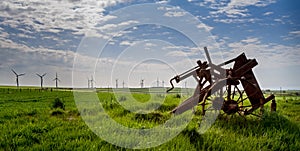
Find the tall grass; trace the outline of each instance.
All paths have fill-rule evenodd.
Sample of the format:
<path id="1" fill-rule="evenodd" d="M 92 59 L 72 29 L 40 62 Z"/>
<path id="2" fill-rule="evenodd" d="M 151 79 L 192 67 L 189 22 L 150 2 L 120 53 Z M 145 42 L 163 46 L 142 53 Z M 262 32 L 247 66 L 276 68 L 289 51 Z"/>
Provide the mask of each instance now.
<path id="1" fill-rule="evenodd" d="M 30 91 L 28 88 L 21 91 L 8 91 L 9 88 L 0 89 L 0 150 L 132 150 L 115 146 L 106 142 L 93 133 L 81 118 L 80 114 L 87 114 L 78 111 L 73 98 L 72 92 L 68 91 Z M 260 118 L 253 116 L 247 116 L 246 119 L 237 115 L 231 116 L 220 116 L 217 120 L 207 132 L 203 134 L 198 134 L 199 123 L 202 117 L 197 114 L 183 131 L 173 139 L 166 143 L 154 148 L 144 149 L 147 150 L 249 150 L 299 150 L 300 146 L 300 99 L 296 96 L 285 96 L 285 98 L 277 96 L 277 113 L 270 113 L 269 108 L 269 104 L 265 106 L 266 110 L 264 115 Z M 126 94 L 121 94 L 117 96 L 123 96 L 123 101 L 110 92 L 101 91 L 98 94 L 99 99 L 105 110 L 113 119 L 124 126 L 138 128 L 151 128 L 163 123 L 171 117 L 169 112 L 188 96 L 184 96 L 178 97 L 176 93 L 163 96 L 159 95 L 155 95 L 151 101 L 149 94 L 134 92 L 134 98 L 145 104 L 150 109 L 157 103 L 161 104 L 158 108 L 148 114 L 135 113 L 127 110 L 119 104 L 122 103 L 128 103 L 134 106 L 134 101 Z M 58 97 L 64 104 L 65 110 L 53 108 L 53 101 Z M 165 102 L 154 102 L 161 97 L 165 97 Z M 85 111 L 92 115 L 96 111 L 90 110 Z"/>

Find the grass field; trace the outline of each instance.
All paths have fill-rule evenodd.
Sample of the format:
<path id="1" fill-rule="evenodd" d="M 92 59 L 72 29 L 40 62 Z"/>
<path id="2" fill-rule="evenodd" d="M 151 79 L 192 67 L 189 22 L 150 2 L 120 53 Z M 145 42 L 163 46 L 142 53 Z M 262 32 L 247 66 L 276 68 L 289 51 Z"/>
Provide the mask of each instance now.
<path id="1" fill-rule="evenodd" d="M 27 88 L 21 90 L 13 89 L 9 87 L 2 87 L 0 90 L 0 150 L 132 150 L 113 145 L 106 142 L 92 132 L 82 119 L 78 111 L 74 100 L 72 91 L 68 90 L 50 91 L 51 90 L 43 91 Z M 202 134 L 197 133 L 198 123 L 202 117 L 197 114 L 188 125 L 180 134 L 170 141 L 154 148 L 144 149 L 147 150 L 300 150 L 300 98 L 293 93 L 289 94 L 281 94 L 276 96 L 277 104 L 277 113 L 270 113 L 268 103 L 265 107 L 265 114 L 260 118 L 253 116 L 247 116 L 245 121 L 241 116 L 226 117 L 228 116 L 221 116 L 206 133 Z M 173 109 L 185 97 L 175 93 L 162 96 L 156 93 L 154 99 L 167 97 L 164 103 L 161 105 L 155 102 L 148 106 L 160 105 L 154 113 L 146 114 L 136 114 L 128 111 L 121 107 L 118 101 L 126 103 L 130 103 L 130 97 L 126 94 L 122 94 L 115 97 L 110 90 L 101 89 L 97 94 L 106 112 L 118 122 L 129 127 L 142 128 L 150 128 L 165 122 L 170 116 L 169 111 Z M 150 95 L 144 92 L 140 93 L 133 89 L 133 97 L 142 103 L 147 102 Z"/>

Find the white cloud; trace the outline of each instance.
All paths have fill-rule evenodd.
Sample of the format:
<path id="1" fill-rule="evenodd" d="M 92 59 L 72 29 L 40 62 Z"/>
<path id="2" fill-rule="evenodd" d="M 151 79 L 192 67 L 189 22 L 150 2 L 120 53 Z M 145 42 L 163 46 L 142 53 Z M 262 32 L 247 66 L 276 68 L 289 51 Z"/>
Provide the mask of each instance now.
<path id="1" fill-rule="evenodd" d="M 36 79 L 35 72 L 46 72 L 48 73 L 45 80 L 45 85 L 49 86 L 53 86 L 53 80 L 48 78 L 54 76 L 55 72 L 58 72 L 61 80 L 60 86 L 72 86 L 72 75 L 74 59 L 76 56 L 77 62 L 80 61 L 80 68 L 76 68 L 77 70 L 82 72 L 77 74 L 87 74 L 88 72 L 86 72 L 88 69 L 93 68 L 97 58 L 76 53 L 76 52 L 65 50 L 48 49 L 41 46 L 35 48 L 19 43 L 14 42 L 8 39 L 2 39 L 0 36 L 0 50 L 2 55 L 0 57 L 0 68 L 5 69 L 0 71 L 1 76 L 10 74 L 10 71 L 7 69 L 13 68 L 21 72 L 26 72 L 26 76 L 23 78 L 22 83 L 24 85 L 33 85 L 37 84 Z M 105 59 L 100 59 L 101 62 L 110 63 L 111 60 L 103 58 Z M 8 84 L 12 84 L 14 81 L 7 78 L 5 82 Z M 89 72 L 90 76 L 93 72 Z M 2 84 L 5 81 L 1 81 Z M 82 75 L 83 77 L 86 75 Z"/>
<path id="2" fill-rule="evenodd" d="M 136 43 L 134 42 L 127 41 L 124 41 L 120 42 L 120 45 L 125 46 L 132 46 Z"/>
<path id="3" fill-rule="evenodd" d="M 108 39 L 112 37 L 120 37 L 124 35 L 132 32 L 132 30 L 119 30 L 129 25 L 131 25 L 135 27 L 131 28 L 136 31 L 137 27 L 133 25 L 135 25 L 139 23 L 138 21 L 132 20 L 127 20 L 129 21 L 118 22 L 120 23 L 109 24 L 105 24 L 101 26 L 96 28 L 93 32 L 93 30 L 90 31 L 90 35 L 88 36 L 92 37 L 92 36 L 101 38 L 106 39 Z"/>
<path id="4" fill-rule="evenodd" d="M 178 51 L 172 51 L 168 53 L 167 52 L 167 56 L 178 57 L 186 55 L 187 55 L 189 54 L 185 53 L 182 51 L 176 50 Z"/>
<path id="5" fill-rule="evenodd" d="M 57 32 L 56 28 L 66 29 L 71 30 L 78 34 L 83 34 L 89 29 L 94 29 L 96 24 L 107 21 L 108 20 L 114 18 L 114 16 L 104 15 L 104 7 L 116 5 L 116 4 L 129 2 L 129 0 L 122 0 L 96 1 L 90 0 L 80 1 L 80 3 L 76 0 L 62 1 L 58 0 L 46 1 L 35 0 L 25 1 L 26 0 L 16 2 L 12 0 L 1 2 L 0 11 L 0 17 L 6 18 L 1 24 L 10 26 L 14 28 L 25 25 L 33 27 L 34 31 L 46 31 Z"/>
<path id="6" fill-rule="evenodd" d="M 166 4 L 170 1 L 168 0 L 160 0 L 157 2 L 155 3 L 162 4 Z"/>
<path id="7" fill-rule="evenodd" d="M 298 31 L 293 31 L 289 32 L 289 34 L 297 36 L 300 36 L 300 30 L 296 30 Z"/>
<path id="8" fill-rule="evenodd" d="M 277 18 L 273 20 L 282 24 L 286 24 L 285 23 L 282 19 L 278 18 Z"/>
<path id="9" fill-rule="evenodd" d="M 211 12 L 209 13 L 213 15 L 224 14 L 228 16 L 226 17 L 232 18 L 245 17 L 250 15 L 247 13 L 248 11 L 247 9 L 235 8 L 229 7 L 225 7 L 223 8 L 222 8 L 216 11 Z"/>
<path id="10" fill-rule="evenodd" d="M 178 11 L 168 11 L 170 12 L 166 12 L 164 15 L 164 16 L 171 17 L 180 17 L 186 15 L 186 12 Z"/>
<path id="11" fill-rule="evenodd" d="M 259 39 L 257 38 L 252 38 L 248 37 L 247 39 L 241 40 L 241 42 L 246 43 L 256 43 L 256 44 L 260 43 Z"/>
<path id="12" fill-rule="evenodd" d="M 248 20 L 243 18 L 248 17 L 249 20 L 250 15 L 251 16 L 247 7 L 252 6 L 258 7 L 262 7 L 275 3 L 275 0 L 232 0 L 228 2 L 223 1 L 219 2 L 220 1 L 216 2 L 215 0 L 206 0 L 202 2 L 201 1 L 200 6 L 205 6 L 212 10 L 209 12 L 212 16 L 212 17 L 216 18 L 215 21 L 226 23 L 241 22 L 247 22 Z M 221 17 L 223 18 L 219 18 L 224 15 L 228 18 Z M 249 22 L 252 22 L 257 20 L 253 20 Z M 269 16 L 270 12 L 268 12 Z"/>
<path id="13" fill-rule="evenodd" d="M 1 62 L 4 67 L 9 68 L 26 69 L 26 72 L 37 72 L 43 70 L 43 72 L 47 71 L 48 73 L 51 72 L 56 72 L 52 70 L 53 68 L 67 71 L 71 71 L 72 69 L 73 60 L 75 55 L 75 53 L 71 51 L 61 50 L 56 50 L 44 48 L 43 47 L 39 48 L 32 49 L 32 48 L 25 45 L 19 44 L 14 43 L 9 41 L 4 41 L 6 42 L 1 41 L 1 47 L 0 49 L 2 53 Z M 7 44 L 10 44 L 10 47 L 2 47 L 3 42 L 4 43 L 8 43 L 4 46 L 7 46 Z"/>
<path id="14" fill-rule="evenodd" d="M 29 38 L 34 39 L 35 37 L 24 34 L 18 33 L 17 36 L 21 38 Z"/>
<path id="15" fill-rule="evenodd" d="M 261 42 L 258 38 L 249 38 L 236 42 L 232 42 L 227 45 L 231 50 L 224 53 L 228 58 L 234 58 L 238 54 L 245 52 L 248 57 L 251 58 L 256 58 L 262 67 L 263 68 L 276 68 L 290 66 L 296 65 L 300 65 L 300 61 L 298 56 L 300 56 L 300 45 L 291 46 L 275 43 L 265 43 Z"/>
<path id="16" fill-rule="evenodd" d="M 186 12 L 182 10 L 180 10 L 182 9 L 178 6 L 174 7 L 159 7 L 156 9 L 166 11 L 166 14 L 165 12 L 164 16 L 169 17 L 181 17 L 186 15 Z"/>
<path id="17" fill-rule="evenodd" d="M 0 33 L 0 37 L 1 39 L 5 39 L 9 37 L 9 33 L 5 32 L 6 31 L 1 31 Z"/>
<path id="18" fill-rule="evenodd" d="M 273 12 L 266 12 L 262 15 L 267 16 L 273 14 Z"/>
<path id="19" fill-rule="evenodd" d="M 180 46 L 166 46 L 161 49 L 166 50 L 168 50 L 168 54 L 167 52 L 166 56 L 176 57 L 183 56 L 198 56 L 201 50 L 200 49 L 196 47 Z"/>
<path id="20" fill-rule="evenodd" d="M 292 20 L 291 16 L 287 15 L 283 15 L 279 16 L 279 17 L 274 19 L 275 23 L 277 22 L 278 23 L 285 25 L 285 24 L 294 26 L 295 24 Z"/>
<path id="21" fill-rule="evenodd" d="M 144 45 L 147 47 L 153 47 L 157 46 L 157 45 L 153 43 L 148 42 Z"/>
<path id="22" fill-rule="evenodd" d="M 255 22 L 260 20 L 261 19 L 253 18 L 233 18 L 219 19 L 218 18 L 213 20 L 216 22 L 227 23 L 227 24 L 236 23 L 248 23 L 246 22 L 251 23 L 255 23 Z"/>
<path id="23" fill-rule="evenodd" d="M 213 29 L 214 29 L 214 28 L 203 23 L 200 23 L 197 27 L 197 28 L 202 29 L 204 29 L 209 32 Z"/>
<path id="24" fill-rule="evenodd" d="M 180 7 L 178 6 L 174 7 L 176 6 L 170 6 L 172 7 L 167 6 L 169 7 L 160 7 L 156 8 L 159 10 L 172 11 L 176 11 L 180 10 Z"/>
<path id="25" fill-rule="evenodd" d="M 100 0 L 102 1 L 97 1 L 98 5 L 104 7 L 117 5 L 119 3 L 128 3 L 132 1 L 133 0 Z"/>
<path id="26" fill-rule="evenodd" d="M 282 40 L 290 40 L 300 38 L 300 30 L 294 30 L 296 31 L 291 31 L 287 34 L 289 35 L 284 36 L 280 36 L 284 39 Z"/>

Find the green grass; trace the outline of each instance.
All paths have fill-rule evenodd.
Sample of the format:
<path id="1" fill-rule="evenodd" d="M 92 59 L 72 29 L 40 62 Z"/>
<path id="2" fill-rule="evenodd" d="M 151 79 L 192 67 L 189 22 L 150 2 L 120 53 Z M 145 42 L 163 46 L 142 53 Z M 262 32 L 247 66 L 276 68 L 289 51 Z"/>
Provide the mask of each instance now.
<path id="1" fill-rule="evenodd" d="M 0 88 L 0 150 L 132 150 L 115 146 L 106 142 L 93 133 L 84 122 L 75 104 L 72 92 L 63 90 L 57 91 L 42 91 L 31 88 L 25 88 L 20 91 L 16 89 L 6 88 Z M 270 113 L 269 108 L 269 102 L 265 107 L 266 111 L 262 118 L 247 115 L 246 120 L 238 115 L 230 116 L 221 116 L 206 133 L 202 134 L 197 133 L 201 116 L 197 114 L 183 131 L 173 139 L 166 143 L 154 148 L 144 149 L 147 150 L 250 150 L 299 150 L 300 146 L 300 98 L 294 95 L 276 96 L 277 104 L 277 113 Z M 133 98 L 138 99 L 138 103 L 145 103 L 145 108 L 152 112 L 148 114 L 138 114 L 130 112 L 121 106 L 118 101 L 130 104 L 134 107 L 134 101 L 130 99 L 130 93 L 121 93 L 115 97 L 111 91 L 99 90 L 98 95 L 101 103 L 109 115 L 116 121 L 128 127 L 139 128 L 151 128 L 163 123 L 171 117 L 169 113 L 180 101 L 184 100 L 187 96 L 178 96 L 176 92 L 165 96 L 160 94 L 149 94 L 147 88 L 140 91 L 135 88 L 132 92 Z M 64 104 L 64 108 L 54 107 L 53 104 L 57 98 Z M 156 110 L 150 110 L 157 105 L 160 105 Z M 93 114 L 93 110 L 88 110 L 89 114 Z M 157 101 L 165 98 L 164 102 Z"/>

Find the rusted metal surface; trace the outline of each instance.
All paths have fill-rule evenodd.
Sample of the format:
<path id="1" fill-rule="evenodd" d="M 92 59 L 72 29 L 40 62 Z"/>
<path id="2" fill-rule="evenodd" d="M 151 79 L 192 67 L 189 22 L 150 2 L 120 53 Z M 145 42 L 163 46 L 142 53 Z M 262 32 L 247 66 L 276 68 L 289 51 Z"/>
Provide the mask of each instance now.
<path id="1" fill-rule="evenodd" d="M 258 83 L 252 70 L 254 67 L 258 65 L 257 61 L 254 59 L 247 59 L 246 55 L 243 53 L 237 57 L 227 61 L 218 65 L 213 64 L 208 52 L 208 48 L 204 47 L 204 50 L 208 60 L 203 62 L 199 60 L 197 62 L 197 66 L 181 74 L 176 76 L 170 80 L 171 86 L 172 86 L 167 92 L 171 91 L 174 87 L 173 82 L 178 83 L 192 76 L 194 77 L 198 84 L 193 95 L 177 107 L 170 112 L 176 114 L 180 114 L 198 105 L 202 105 L 202 112 L 204 115 L 206 110 L 221 110 L 227 114 L 232 114 L 237 113 L 241 115 L 247 115 L 252 114 L 252 112 L 259 108 L 263 109 L 263 105 L 271 100 L 275 99 L 275 95 L 270 95 L 269 97 L 265 98 L 260 88 Z M 226 65 L 233 64 L 232 68 L 225 69 L 223 66 Z M 250 101 L 247 105 L 243 105 L 246 101 Z"/>

